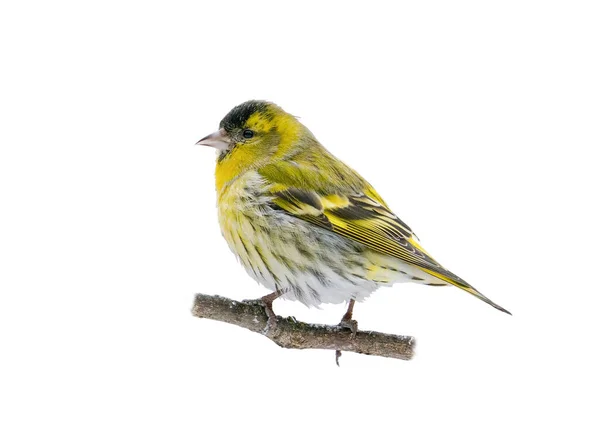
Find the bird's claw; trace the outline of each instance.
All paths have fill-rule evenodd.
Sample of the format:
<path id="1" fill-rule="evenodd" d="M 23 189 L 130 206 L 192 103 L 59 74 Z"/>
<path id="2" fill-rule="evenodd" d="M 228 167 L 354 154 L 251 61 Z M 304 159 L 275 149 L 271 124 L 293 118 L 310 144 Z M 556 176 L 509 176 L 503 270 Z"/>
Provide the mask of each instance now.
<path id="1" fill-rule="evenodd" d="M 264 332 L 266 333 L 275 328 L 277 324 L 278 320 L 276 315 L 274 313 L 272 316 L 268 316 L 268 318 L 266 326 Z"/>
<path id="2" fill-rule="evenodd" d="M 350 329 L 351 331 L 351 335 L 350 337 L 352 341 L 355 338 L 358 331 L 358 322 L 350 318 L 343 317 L 339 324 L 340 327 Z M 336 364 L 339 368 L 339 360 L 342 355 L 341 350 L 336 350 L 335 358 Z"/>
<path id="3" fill-rule="evenodd" d="M 347 328 L 351 330 L 351 339 L 355 338 L 358 331 L 358 324 L 356 320 L 350 319 L 348 320 L 343 318 L 339 324 L 340 327 Z"/>
<path id="4" fill-rule="evenodd" d="M 266 314 L 269 319 L 277 317 L 272 308 L 272 302 L 270 302 L 266 301 L 261 298 L 257 299 L 248 299 L 242 300 L 242 304 L 243 303 L 251 305 L 256 305 L 260 306 L 264 309 Z"/>
<path id="5" fill-rule="evenodd" d="M 272 301 L 266 300 L 262 298 L 257 299 L 253 299 L 243 300 L 243 302 L 248 304 L 261 306 L 264 310 L 267 316 L 267 321 L 264 331 L 263 329 L 263 334 L 267 334 L 268 332 L 276 327 L 278 320 L 277 316 L 274 312 L 272 306 Z"/>

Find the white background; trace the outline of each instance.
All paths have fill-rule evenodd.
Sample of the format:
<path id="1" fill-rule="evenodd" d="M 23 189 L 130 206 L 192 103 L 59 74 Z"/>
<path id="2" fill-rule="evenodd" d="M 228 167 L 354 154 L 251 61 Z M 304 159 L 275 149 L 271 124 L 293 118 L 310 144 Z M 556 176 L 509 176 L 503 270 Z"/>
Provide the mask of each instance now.
<path id="1" fill-rule="evenodd" d="M 598 7 L 592 1 L 414 2 L 41 2 L 13 1 L 0 6 L 1 79 L 0 108 L 0 286 L 0 424 L 4 427 L 61 427 L 366 426 L 451 427 L 542 426 L 598 427 L 598 296 L 598 164 L 600 79 Z M 409 362 L 346 353 L 336 368 L 333 352 L 284 350 L 258 335 L 231 326 L 191 317 L 190 310 L 196 291 L 239 299 L 257 297 L 267 291 L 247 277 L 220 236 L 216 216 L 213 174 L 215 153 L 193 143 L 216 129 L 221 118 L 235 105 L 252 98 L 272 100 L 300 118 L 326 147 L 367 177 L 436 258 L 514 314 L 510 318 L 457 289 L 406 284 L 380 290 L 354 311 L 361 328 L 416 336 L 417 356 Z M 309 310 L 296 303 L 276 302 L 275 311 L 309 321 L 336 323 L 344 311 L 342 305 Z"/>

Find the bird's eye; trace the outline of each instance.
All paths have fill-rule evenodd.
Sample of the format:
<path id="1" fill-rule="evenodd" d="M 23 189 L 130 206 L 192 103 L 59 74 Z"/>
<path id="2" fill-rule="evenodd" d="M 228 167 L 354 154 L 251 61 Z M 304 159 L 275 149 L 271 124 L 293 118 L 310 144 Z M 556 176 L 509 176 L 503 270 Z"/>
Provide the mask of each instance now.
<path id="1" fill-rule="evenodd" d="M 254 132 L 253 131 L 249 129 L 245 129 L 242 134 L 245 139 L 249 139 L 253 137 L 254 136 Z"/>

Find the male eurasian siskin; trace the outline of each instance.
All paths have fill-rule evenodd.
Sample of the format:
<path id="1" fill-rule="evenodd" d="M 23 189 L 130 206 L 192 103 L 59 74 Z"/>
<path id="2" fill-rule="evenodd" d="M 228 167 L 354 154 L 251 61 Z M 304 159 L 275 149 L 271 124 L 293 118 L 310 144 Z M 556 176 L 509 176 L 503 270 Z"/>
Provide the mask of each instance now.
<path id="1" fill-rule="evenodd" d="M 218 149 L 216 172 L 216 187 L 218 198 L 218 216 L 223 236 L 250 276 L 273 292 L 263 298 L 269 317 L 273 316 L 272 301 L 278 297 L 299 301 L 309 306 L 330 303 L 350 302 L 341 324 L 356 330 L 356 322 L 352 319 L 353 301 L 362 301 L 380 286 L 409 281 L 436 286 L 452 285 L 468 292 L 503 312 L 510 313 L 483 295 L 465 281 L 440 265 L 424 250 L 412 230 L 394 214 L 375 190 L 358 174 L 326 150 L 306 127 L 295 118 L 273 103 L 262 101 L 248 101 L 232 109 L 222 120 L 218 131 L 197 142 Z"/>

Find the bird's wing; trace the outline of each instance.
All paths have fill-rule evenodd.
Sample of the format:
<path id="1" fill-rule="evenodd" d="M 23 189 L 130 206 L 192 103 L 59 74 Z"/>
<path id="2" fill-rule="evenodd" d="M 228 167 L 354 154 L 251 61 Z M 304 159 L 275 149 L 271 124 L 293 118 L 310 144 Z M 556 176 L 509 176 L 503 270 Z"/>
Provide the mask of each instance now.
<path id="1" fill-rule="evenodd" d="M 374 251 L 397 258 L 407 263 L 418 266 L 427 272 L 433 271 L 443 275 L 453 275 L 436 262 L 420 245 L 416 237 L 409 227 L 385 206 L 373 198 L 364 193 L 347 195 L 339 194 L 319 194 L 318 192 L 291 187 L 273 192 L 272 206 L 291 215 L 333 232 L 364 245 Z"/>
<path id="2" fill-rule="evenodd" d="M 263 168 L 258 171 L 265 179 L 272 207 L 361 244 L 372 250 L 398 259 L 406 263 L 416 266 L 425 272 L 449 284 L 459 287 L 503 312 L 510 313 L 490 300 L 461 278 L 446 269 L 433 259 L 421 246 L 417 238 L 410 228 L 393 213 L 373 188 L 355 172 L 340 162 L 331 162 L 327 159 L 319 165 L 295 165 L 288 163 L 284 165 Z M 336 177 L 335 182 L 331 183 L 330 177 Z"/>
<path id="3" fill-rule="evenodd" d="M 362 244 L 374 251 L 397 258 L 407 263 L 418 266 L 425 271 L 445 281 L 449 279 L 464 282 L 458 277 L 445 269 L 438 263 L 422 248 L 411 228 L 395 215 L 371 186 L 356 173 L 348 168 L 334 173 L 333 177 L 340 178 L 340 171 L 343 177 L 336 186 L 323 183 L 322 170 L 311 169 L 307 172 L 305 166 L 293 168 L 288 164 L 284 167 L 268 168 L 258 171 L 270 185 L 266 187 L 272 197 L 272 206 L 292 216 L 299 218 Z"/>

